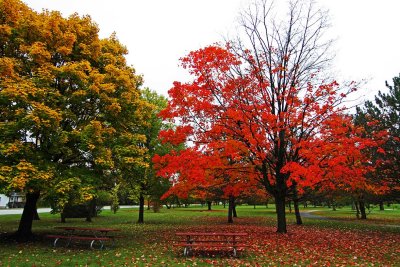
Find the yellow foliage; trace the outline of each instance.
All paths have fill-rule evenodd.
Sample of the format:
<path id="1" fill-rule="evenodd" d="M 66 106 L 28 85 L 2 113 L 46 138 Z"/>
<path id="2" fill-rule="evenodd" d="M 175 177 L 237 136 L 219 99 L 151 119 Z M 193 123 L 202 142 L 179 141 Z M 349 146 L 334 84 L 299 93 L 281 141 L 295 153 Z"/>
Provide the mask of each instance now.
<path id="1" fill-rule="evenodd" d="M 35 102 L 31 104 L 33 109 L 32 111 L 27 117 L 27 119 L 31 120 L 34 122 L 36 126 L 41 128 L 43 127 L 47 128 L 56 127 L 58 126 L 62 118 L 61 114 L 56 110 L 54 110 L 47 106 L 43 104 L 38 102 Z"/>
<path id="2" fill-rule="evenodd" d="M 12 28 L 10 26 L 6 25 L 0 25 L 0 35 L 2 38 L 7 37 L 10 35 L 11 35 L 12 31 Z"/>
<path id="3" fill-rule="evenodd" d="M 6 57 L 1 57 L 0 60 L 0 77 L 2 77 L 2 79 L 9 78 L 16 78 L 16 74 L 14 70 L 14 67 L 16 60 L 12 58 Z"/>
<path id="4" fill-rule="evenodd" d="M 111 112 L 116 113 L 120 113 L 122 108 L 121 107 L 119 104 L 120 103 L 112 103 L 112 104 L 107 106 L 106 109 Z"/>
<path id="5" fill-rule="evenodd" d="M 4 146 L 5 147 L 1 146 L 1 154 L 2 152 L 5 156 L 9 156 L 20 151 L 21 147 L 19 146 L 21 145 L 20 141 L 16 141 L 13 143 L 9 143 L 4 145 Z"/>
<path id="6" fill-rule="evenodd" d="M 0 59 L 0 98 L 3 99 L 0 112 L 4 118 L 0 123 L 0 130 L 7 137 L 0 141 L 0 153 L 18 163 L 0 167 L 0 179 L 8 187 L 21 190 L 27 190 L 54 186 L 56 193 L 63 196 L 59 203 L 67 203 L 69 194 L 79 192 L 84 200 L 93 199 L 92 188 L 82 186 L 84 177 L 71 179 L 59 176 L 60 183 L 56 185 L 49 181 L 55 178 L 52 171 L 43 171 L 47 167 L 65 163 L 76 153 L 76 158 L 82 160 L 81 166 L 85 166 L 87 158 L 94 159 L 95 167 L 106 171 L 115 168 L 115 162 L 122 163 L 125 154 L 120 158 L 114 146 L 118 141 L 126 154 L 132 156 L 125 159 L 126 164 L 148 167 L 146 155 L 147 150 L 140 146 L 147 141 L 144 135 L 137 135 L 150 122 L 146 102 L 141 101 L 139 89 L 143 81 L 141 76 L 137 75 L 132 67 L 127 66 L 125 56 L 128 51 L 118 40 L 115 34 L 106 39 L 100 40 L 98 35 L 99 29 L 89 16 L 72 15 L 67 19 L 63 18 L 59 12 L 45 11 L 38 13 L 30 9 L 21 0 L 0 0 L 0 41 L 3 53 Z M 60 154 L 66 157 L 56 162 L 44 159 L 41 153 L 48 153 L 50 158 L 58 158 Z M 23 159 L 28 154 L 29 160 Z"/>
<path id="7" fill-rule="evenodd" d="M 43 64 L 51 59 L 51 55 L 50 53 L 47 49 L 46 44 L 41 42 L 35 42 L 29 47 L 21 47 L 22 49 L 27 51 L 32 59 L 37 63 L 39 64 Z"/>

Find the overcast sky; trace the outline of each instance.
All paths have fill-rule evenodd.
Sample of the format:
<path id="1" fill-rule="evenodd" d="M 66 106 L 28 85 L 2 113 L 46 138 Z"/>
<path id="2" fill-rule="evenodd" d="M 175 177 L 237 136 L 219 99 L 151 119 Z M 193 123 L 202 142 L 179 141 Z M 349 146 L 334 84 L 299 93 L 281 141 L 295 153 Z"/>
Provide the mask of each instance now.
<path id="1" fill-rule="evenodd" d="M 179 58 L 185 56 L 188 52 L 219 41 L 229 33 L 231 34 L 241 8 L 248 6 L 252 0 L 100 0 L 22 0 L 29 6 L 38 11 L 44 9 L 59 10 L 65 17 L 75 12 L 81 15 L 89 14 L 100 27 L 100 37 L 107 37 L 115 31 L 119 39 L 129 49 L 128 63 L 134 66 L 137 72 L 144 76 L 145 86 L 167 96 L 167 92 L 172 85 L 173 81 L 187 79 L 186 72 L 179 67 Z M 338 80 L 358 80 L 365 79 L 369 81 L 361 90 L 369 99 L 380 90 L 385 90 L 385 80 L 389 81 L 400 73 L 400 46 L 399 21 L 400 0 L 315 0 L 329 10 L 332 26 L 330 30 L 332 36 L 338 37 L 334 47 L 336 54 L 334 65 Z"/>

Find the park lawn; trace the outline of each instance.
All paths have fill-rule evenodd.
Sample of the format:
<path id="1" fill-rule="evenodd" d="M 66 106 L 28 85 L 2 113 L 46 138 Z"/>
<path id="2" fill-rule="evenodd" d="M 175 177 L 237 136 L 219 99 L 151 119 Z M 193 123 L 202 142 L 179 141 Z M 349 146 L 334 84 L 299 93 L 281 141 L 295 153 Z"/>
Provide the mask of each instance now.
<path id="1" fill-rule="evenodd" d="M 105 210 L 89 224 L 82 219 L 69 219 L 65 225 L 75 226 L 109 227 L 121 229 L 116 248 L 104 250 L 90 250 L 87 243 L 83 245 L 75 245 L 70 248 L 52 248 L 52 241 L 42 237 L 46 234 L 56 232 L 55 226 L 61 226 L 58 215 L 41 214 L 41 220 L 34 222 L 34 231 L 38 236 L 38 241 L 33 243 L 18 244 L 5 238 L 6 234 L 15 231 L 18 224 L 19 216 L 13 215 L 0 216 L 0 266 L 213 266 L 370 266 L 396 266 L 400 261 L 400 230 L 394 227 L 357 227 L 356 222 L 349 227 L 349 222 L 316 220 L 304 218 L 305 225 L 295 226 L 293 214 L 288 214 L 289 233 L 285 235 L 275 233 L 275 215 L 272 205 L 268 208 L 259 206 L 255 209 L 251 206 L 238 206 L 238 217 L 233 224 L 226 224 L 227 209 L 220 206 L 214 207 L 212 212 L 200 207 L 178 208 L 169 210 L 164 208 L 158 213 L 146 211 L 144 225 L 134 223 L 137 219 L 137 209 L 121 209 L 115 215 Z M 191 257 L 182 257 L 182 248 L 174 248 L 171 244 L 176 231 L 245 231 L 249 233 L 249 242 L 251 246 L 234 259 L 229 253 L 201 252 L 196 253 Z M 322 211 L 328 213 L 328 209 Z"/>

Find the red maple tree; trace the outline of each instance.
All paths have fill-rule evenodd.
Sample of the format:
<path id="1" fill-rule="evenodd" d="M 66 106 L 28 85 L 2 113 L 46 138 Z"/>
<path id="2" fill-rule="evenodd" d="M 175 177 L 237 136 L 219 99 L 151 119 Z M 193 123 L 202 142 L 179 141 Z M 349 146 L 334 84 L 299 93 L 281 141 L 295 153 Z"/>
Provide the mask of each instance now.
<path id="1" fill-rule="evenodd" d="M 244 169 L 255 177 L 275 199 L 278 223 L 278 232 L 286 232 L 285 197 L 293 190 L 292 183 L 299 165 L 304 166 L 310 151 L 304 147 L 311 140 L 316 140 L 328 119 L 341 112 L 343 108 L 338 108 L 341 102 L 352 89 L 342 93 L 335 81 L 317 85 L 310 82 L 304 85 L 294 82 L 279 88 L 273 87 L 265 75 L 268 62 L 256 61 L 251 53 L 246 50 L 239 57 L 229 45 L 225 47 L 211 46 L 192 52 L 186 57 L 182 59 L 183 65 L 194 77 L 193 81 L 185 84 L 176 82 L 169 92 L 171 99 L 168 106 L 160 115 L 165 119 L 171 120 L 176 119 L 179 126 L 175 129 L 162 133 L 161 137 L 167 142 L 190 142 L 191 146 L 190 151 L 196 151 L 205 155 L 217 155 L 221 159 L 226 159 L 228 163 L 221 164 L 220 161 L 214 159 L 207 162 L 207 168 Z M 288 75 L 282 66 L 273 70 L 273 75 Z M 196 165 L 197 160 L 194 156 L 190 163 Z M 312 183 L 311 178 L 307 178 L 303 183 Z M 199 164 L 189 172 L 193 172 L 202 165 Z M 187 165 L 182 165 L 186 172 L 190 171 Z M 187 154 L 183 153 L 177 157 L 183 157 Z"/>

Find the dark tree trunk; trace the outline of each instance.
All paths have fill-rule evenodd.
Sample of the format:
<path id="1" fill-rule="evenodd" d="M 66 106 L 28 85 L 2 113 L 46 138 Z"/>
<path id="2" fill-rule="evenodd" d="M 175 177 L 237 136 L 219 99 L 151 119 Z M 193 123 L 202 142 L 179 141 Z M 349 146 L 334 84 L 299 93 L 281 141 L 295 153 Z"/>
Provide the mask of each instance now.
<path id="1" fill-rule="evenodd" d="M 356 211 L 356 216 L 358 220 L 360 217 L 360 211 L 358 201 L 354 201 L 354 203 Z"/>
<path id="2" fill-rule="evenodd" d="M 228 211 L 228 223 L 233 223 L 233 214 L 234 200 L 233 196 L 229 196 Z"/>
<path id="3" fill-rule="evenodd" d="M 297 198 L 298 197 L 294 198 L 293 203 L 294 201 L 294 207 L 296 219 L 296 224 L 298 225 L 302 225 L 302 220 L 299 208 L 299 202 Z"/>
<path id="4" fill-rule="evenodd" d="M 34 218 L 32 219 L 36 220 L 40 220 L 39 213 L 38 215 L 37 207 L 35 207 L 34 212 Z"/>
<path id="5" fill-rule="evenodd" d="M 226 201 L 224 199 L 223 204 L 223 208 L 226 208 Z"/>
<path id="6" fill-rule="evenodd" d="M 139 200 L 139 214 L 138 223 L 144 223 L 144 197 L 142 193 L 140 193 Z"/>
<path id="7" fill-rule="evenodd" d="M 150 200 L 148 198 L 147 203 L 147 210 L 150 210 Z"/>
<path id="8" fill-rule="evenodd" d="M 35 192 L 30 192 L 26 194 L 26 201 L 22 215 L 20 220 L 19 227 L 16 233 L 17 240 L 24 241 L 30 240 L 33 237 L 32 228 L 34 218 L 34 214 L 36 209 L 36 205 L 38 200 L 40 196 L 40 191 L 33 191 Z"/>
<path id="9" fill-rule="evenodd" d="M 60 216 L 61 214 L 61 223 L 66 223 L 66 217 L 64 212 L 61 212 Z"/>
<path id="10" fill-rule="evenodd" d="M 379 207 L 380 211 L 384 211 L 384 205 L 383 201 L 380 201 L 379 203 Z"/>
<path id="11" fill-rule="evenodd" d="M 293 203 L 295 212 L 296 222 L 297 225 L 302 225 L 302 220 L 299 207 L 299 200 L 297 187 L 297 183 L 294 183 L 293 186 Z"/>
<path id="12" fill-rule="evenodd" d="M 255 205 L 254 203 L 253 208 L 256 209 L 256 204 Z"/>
<path id="13" fill-rule="evenodd" d="M 87 204 L 87 214 L 86 221 L 88 222 L 92 222 L 92 218 L 96 216 L 96 201 L 97 200 L 93 199 Z"/>
<path id="14" fill-rule="evenodd" d="M 208 211 L 211 211 L 212 210 L 211 205 L 212 207 L 212 202 L 211 201 L 207 201 Z"/>
<path id="15" fill-rule="evenodd" d="M 283 194 L 281 195 L 277 195 L 275 196 L 275 200 L 277 219 L 277 232 L 280 233 L 287 233 L 286 221 L 285 204 L 285 195 Z"/>
<path id="16" fill-rule="evenodd" d="M 360 219 L 367 219 L 366 212 L 365 203 L 363 199 L 360 199 L 359 202 L 359 206 L 361 217 Z"/>
<path id="17" fill-rule="evenodd" d="M 232 210 L 234 219 L 235 218 L 237 218 L 236 206 L 235 199 L 233 196 L 233 209 Z"/>
<path id="18" fill-rule="evenodd" d="M 289 199 L 288 203 L 289 213 L 292 213 L 292 209 L 291 202 Z"/>

